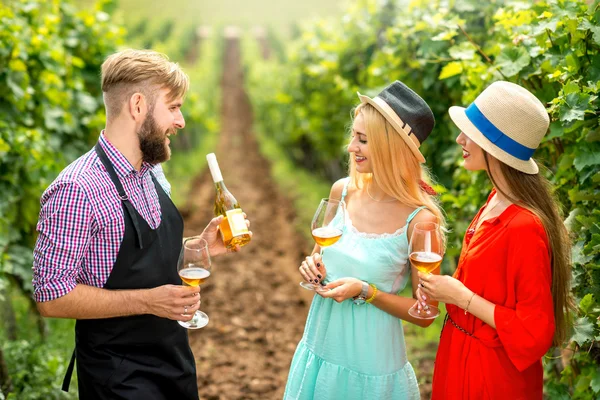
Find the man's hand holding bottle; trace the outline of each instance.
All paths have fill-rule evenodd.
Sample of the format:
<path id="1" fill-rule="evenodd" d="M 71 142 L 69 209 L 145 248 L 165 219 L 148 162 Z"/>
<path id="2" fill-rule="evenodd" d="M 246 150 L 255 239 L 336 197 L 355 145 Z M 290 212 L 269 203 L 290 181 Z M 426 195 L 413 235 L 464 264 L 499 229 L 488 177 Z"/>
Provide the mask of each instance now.
<path id="1" fill-rule="evenodd" d="M 241 247 L 239 244 L 229 248 L 226 247 L 219 229 L 224 220 L 224 216 L 220 215 L 213 218 L 205 228 L 200 237 L 204 239 L 208 244 L 209 252 L 212 257 L 231 252 L 235 252 L 239 251 Z M 249 229 L 250 225 L 250 221 L 247 219 L 247 215 L 243 213 L 244 220 L 247 228 Z M 248 234 L 252 238 L 252 232 L 248 230 Z"/>

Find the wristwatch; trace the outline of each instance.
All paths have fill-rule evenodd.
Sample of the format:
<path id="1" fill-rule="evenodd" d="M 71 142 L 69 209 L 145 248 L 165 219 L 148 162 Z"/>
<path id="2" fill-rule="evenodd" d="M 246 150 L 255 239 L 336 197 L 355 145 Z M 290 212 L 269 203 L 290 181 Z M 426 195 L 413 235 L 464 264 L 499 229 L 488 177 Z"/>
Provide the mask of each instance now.
<path id="1" fill-rule="evenodd" d="M 369 284 L 363 280 L 362 284 L 362 288 L 360 294 L 357 296 L 353 297 L 353 303 L 356 305 L 361 305 L 365 303 L 367 296 L 369 288 Z"/>

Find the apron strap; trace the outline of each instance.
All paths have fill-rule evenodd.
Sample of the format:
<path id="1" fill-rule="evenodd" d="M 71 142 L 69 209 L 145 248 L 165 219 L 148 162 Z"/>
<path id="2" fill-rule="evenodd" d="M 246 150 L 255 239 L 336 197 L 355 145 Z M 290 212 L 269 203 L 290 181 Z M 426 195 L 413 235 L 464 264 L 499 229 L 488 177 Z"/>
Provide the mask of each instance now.
<path id="1" fill-rule="evenodd" d="M 62 391 L 67 392 L 69 391 L 70 384 L 74 367 L 76 355 L 76 350 L 74 349 L 73 353 L 68 366 L 65 376 L 63 380 L 62 389 Z"/>
<path id="2" fill-rule="evenodd" d="M 143 249 L 141 230 L 138 223 L 137 214 L 126 193 L 112 165 L 100 143 L 98 142 L 95 146 L 95 151 L 104 165 L 108 173 L 118 192 L 120 198 L 132 220 L 137 235 L 139 248 Z"/>

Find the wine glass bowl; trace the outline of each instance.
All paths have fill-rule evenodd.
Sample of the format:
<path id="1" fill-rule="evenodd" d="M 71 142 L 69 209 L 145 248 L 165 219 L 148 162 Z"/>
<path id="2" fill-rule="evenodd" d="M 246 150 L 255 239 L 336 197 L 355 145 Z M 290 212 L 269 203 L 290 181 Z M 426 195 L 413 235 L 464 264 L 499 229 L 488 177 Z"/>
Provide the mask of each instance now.
<path id="1" fill-rule="evenodd" d="M 323 248 L 333 245 L 341 238 L 345 221 L 345 204 L 342 200 L 326 199 L 321 200 L 312 220 L 311 225 L 311 233 L 316 243 L 320 247 L 321 255 L 323 252 Z M 324 290 L 320 284 L 316 283 L 311 283 L 303 281 L 299 284 L 304 288 L 309 290 L 320 291 Z"/>
<path id="2" fill-rule="evenodd" d="M 178 262 L 178 274 L 185 285 L 197 287 L 206 282 L 211 274 L 211 260 L 207 242 L 203 239 L 199 237 L 186 238 L 184 242 L 181 255 Z M 180 325 L 188 329 L 197 329 L 202 328 L 208 324 L 209 318 L 207 314 L 198 310 L 190 321 L 178 321 Z"/>
<path id="3" fill-rule="evenodd" d="M 340 239 L 342 234 L 342 230 L 337 228 L 331 227 L 322 227 L 313 229 L 311 233 L 316 243 L 321 247 L 326 247 L 334 244 Z"/>
<path id="4" fill-rule="evenodd" d="M 442 261 L 444 253 L 444 245 L 443 236 L 438 224 L 431 222 L 423 222 L 415 224 L 413 228 L 409 244 L 409 260 L 414 267 L 421 272 L 430 274 L 439 267 Z M 419 300 L 408 310 L 410 316 L 421 319 L 431 319 L 436 318 L 439 314 L 439 308 L 426 304 L 420 311 L 417 306 Z"/>

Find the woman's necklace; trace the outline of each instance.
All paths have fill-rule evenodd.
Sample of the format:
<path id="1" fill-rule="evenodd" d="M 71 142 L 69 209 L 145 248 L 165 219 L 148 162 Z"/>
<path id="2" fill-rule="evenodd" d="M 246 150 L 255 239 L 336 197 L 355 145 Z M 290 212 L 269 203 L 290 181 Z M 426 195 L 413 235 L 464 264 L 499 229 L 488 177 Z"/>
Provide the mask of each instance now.
<path id="1" fill-rule="evenodd" d="M 378 200 L 376 199 L 370 194 L 369 189 L 369 184 L 367 184 L 366 189 L 368 195 L 373 201 L 378 202 L 384 203 L 393 202 L 397 201 L 397 199 L 393 198 L 389 200 Z"/>
<path id="2" fill-rule="evenodd" d="M 484 218 L 486 216 L 490 213 L 500 204 L 505 202 L 505 200 L 497 200 L 497 201 L 491 208 L 487 207 L 484 211 L 479 217 L 477 221 L 476 227 L 477 228 L 473 229 L 473 232 L 481 226 L 481 224 L 485 221 Z"/>

